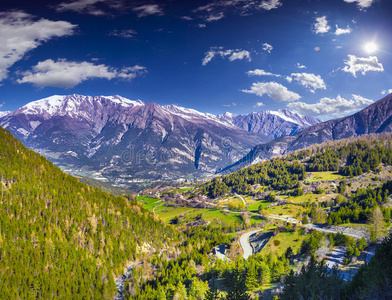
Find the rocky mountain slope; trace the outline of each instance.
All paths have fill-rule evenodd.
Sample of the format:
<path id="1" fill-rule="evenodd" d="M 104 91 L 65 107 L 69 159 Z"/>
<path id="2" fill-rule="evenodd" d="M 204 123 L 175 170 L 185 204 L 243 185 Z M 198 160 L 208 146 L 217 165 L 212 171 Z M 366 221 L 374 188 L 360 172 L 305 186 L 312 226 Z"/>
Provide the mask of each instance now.
<path id="1" fill-rule="evenodd" d="M 261 160 L 270 158 L 276 155 L 284 154 L 316 144 L 319 144 L 329 140 L 336 140 L 364 134 L 387 132 L 392 132 L 392 94 L 391 94 L 376 102 L 364 109 L 350 116 L 321 123 L 314 125 L 303 130 L 298 134 L 291 136 L 283 136 L 267 143 L 261 144 L 256 146 L 245 156 L 240 160 L 233 164 L 223 169 L 226 172 L 230 172 Z"/>
<path id="2" fill-rule="evenodd" d="M 68 96 L 55 96 L 29 103 L 0 119 L 1 126 L 8 129 L 27 146 L 43 154 L 59 165 L 78 174 L 93 175 L 97 178 L 107 178 L 118 183 L 147 178 L 159 180 L 171 179 L 187 174 L 207 172 L 214 172 L 219 168 L 242 157 L 256 144 L 269 141 L 270 138 L 241 130 L 231 123 L 215 116 L 176 106 L 161 106 L 155 103 L 145 103 L 141 101 L 132 101 L 119 96 L 97 97 L 72 95 Z"/>
<path id="3" fill-rule="evenodd" d="M 308 127 L 321 122 L 319 119 L 308 116 L 302 116 L 285 109 L 274 111 L 269 110 L 251 113 L 246 115 L 238 115 L 227 113 L 219 116 L 221 119 L 229 121 L 238 127 L 250 132 L 253 132 L 258 134 L 265 135 L 275 138 L 286 135 L 293 135 Z"/>

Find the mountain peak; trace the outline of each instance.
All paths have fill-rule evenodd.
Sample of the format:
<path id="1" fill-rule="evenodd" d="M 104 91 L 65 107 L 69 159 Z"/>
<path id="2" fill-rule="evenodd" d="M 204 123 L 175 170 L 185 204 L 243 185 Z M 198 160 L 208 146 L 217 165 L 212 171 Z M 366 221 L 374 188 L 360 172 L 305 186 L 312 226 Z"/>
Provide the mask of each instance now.
<path id="1" fill-rule="evenodd" d="M 261 135 L 271 136 L 276 138 L 285 135 L 291 135 L 297 133 L 303 129 L 321 122 L 321 120 L 311 117 L 299 115 L 286 109 L 276 110 L 277 111 L 269 110 L 265 110 L 244 115 L 237 115 L 226 112 L 225 114 L 217 116 L 222 120 L 225 120 L 247 131 L 254 132 Z"/>
<path id="2" fill-rule="evenodd" d="M 45 118 L 55 115 L 67 115 L 71 114 L 74 115 L 87 110 L 96 110 L 98 106 L 106 106 L 110 105 L 115 106 L 120 106 L 124 108 L 128 108 L 145 105 L 145 103 L 139 100 L 133 101 L 118 95 L 110 96 L 95 96 L 95 97 L 76 94 L 70 95 L 55 95 L 42 99 L 31 102 L 21 107 L 11 114 L 41 115 Z"/>

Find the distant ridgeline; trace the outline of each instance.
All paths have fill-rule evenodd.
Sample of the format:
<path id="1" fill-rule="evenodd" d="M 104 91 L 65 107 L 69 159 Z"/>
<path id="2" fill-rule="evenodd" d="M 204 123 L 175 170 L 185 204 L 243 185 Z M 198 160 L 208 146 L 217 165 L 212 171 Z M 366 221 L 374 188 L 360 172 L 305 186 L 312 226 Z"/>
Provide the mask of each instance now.
<path id="1" fill-rule="evenodd" d="M 43 157 L 27 149 L 7 131 L 0 127 L 0 178 L 1 182 L 0 221 L 0 273 L 1 299 L 68 299 L 77 294 L 80 299 L 112 299 L 116 293 L 114 277 L 123 274 L 124 265 L 147 254 L 140 249 L 152 251 L 161 249 L 180 238 L 178 232 L 154 218 L 152 214 L 141 208 L 134 199 L 108 194 L 82 183 L 74 177 L 66 174 Z"/>

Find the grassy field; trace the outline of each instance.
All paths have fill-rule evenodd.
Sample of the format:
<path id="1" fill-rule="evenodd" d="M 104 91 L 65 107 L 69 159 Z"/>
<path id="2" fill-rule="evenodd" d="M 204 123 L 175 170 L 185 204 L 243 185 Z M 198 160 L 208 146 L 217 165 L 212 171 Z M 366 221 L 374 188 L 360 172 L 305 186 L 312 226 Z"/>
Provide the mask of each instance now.
<path id="1" fill-rule="evenodd" d="M 280 215 L 290 216 L 295 217 L 297 214 L 302 212 L 303 211 L 303 207 L 298 205 L 290 204 L 285 204 L 287 205 L 282 205 L 273 207 L 268 209 L 269 212 L 273 214 Z"/>
<path id="2" fill-rule="evenodd" d="M 266 246 L 262 251 L 262 253 L 266 253 L 271 252 L 275 253 L 279 256 L 285 253 L 286 249 L 290 246 L 293 250 L 293 254 L 299 252 L 301 245 L 302 241 L 306 238 L 306 235 L 300 235 L 297 230 L 297 232 L 293 233 L 286 233 L 288 232 L 280 233 L 275 236 L 273 236 Z M 276 240 L 280 242 L 280 244 L 276 246 L 274 243 L 275 239 Z"/>
<path id="3" fill-rule="evenodd" d="M 234 223 L 242 223 L 241 213 L 232 213 L 226 214 L 215 208 L 211 209 L 205 209 L 186 207 L 177 207 L 177 208 L 166 206 L 164 201 L 160 200 L 160 199 L 143 196 L 138 196 L 137 199 L 143 203 L 143 207 L 148 210 L 156 212 L 163 221 L 168 223 L 177 216 L 184 215 L 183 222 L 190 222 L 195 220 L 196 216 L 202 213 L 204 220 L 209 221 L 213 223 L 221 223 L 224 225 L 230 225 Z M 250 219 L 250 224 L 256 223 L 263 222 L 262 218 L 253 215 Z M 239 199 L 235 199 L 237 200 L 243 202 Z"/>
<path id="4" fill-rule="evenodd" d="M 223 214 L 220 210 L 216 209 L 204 209 L 184 207 L 180 207 L 176 208 L 170 208 L 166 210 L 159 213 L 160 218 L 166 222 L 170 222 L 175 216 L 180 215 L 184 215 L 183 222 L 186 223 L 194 220 L 197 215 L 202 214 L 204 220 L 209 221 L 213 223 L 221 223 L 225 225 L 229 225 L 235 223 L 241 223 L 243 222 L 241 218 L 239 213 L 237 214 Z"/>
<path id="5" fill-rule="evenodd" d="M 139 196 L 138 195 L 137 200 L 143 203 L 143 207 L 148 210 L 152 211 L 155 206 L 157 210 L 158 206 L 159 207 L 165 206 L 165 202 L 160 199 L 149 197 L 143 196 Z"/>
<path id="6" fill-rule="evenodd" d="M 310 178 L 306 179 L 306 181 L 314 182 L 315 181 L 324 181 L 343 180 L 347 178 L 347 177 L 332 171 L 327 171 L 329 172 L 310 172 L 311 176 Z"/>
<path id="7" fill-rule="evenodd" d="M 270 205 L 274 202 L 264 201 L 266 200 L 259 200 L 261 201 L 257 201 L 251 204 L 249 204 L 248 209 L 248 211 L 258 211 L 258 209 L 260 205 L 261 204 L 265 210 L 269 205 Z"/>
<path id="8" fill-rule="evenodd" d="M 165 192 L 163 192 L 163 194 L 170 193 L 174 193 L 178 192 L 180 194 L 184 193 L 190 190 L 194 189 L 194 187 L 192 186 L 190 187 L 186 187 L 173 189 Z"/>

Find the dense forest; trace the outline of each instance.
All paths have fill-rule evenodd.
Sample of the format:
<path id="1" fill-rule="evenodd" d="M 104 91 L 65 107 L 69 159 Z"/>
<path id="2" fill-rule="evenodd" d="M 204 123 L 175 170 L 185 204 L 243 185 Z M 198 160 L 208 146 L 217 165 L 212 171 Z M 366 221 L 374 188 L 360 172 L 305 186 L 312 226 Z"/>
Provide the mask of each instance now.
<path id="1" fill-rule="evenodd" d="M 201 189 L 201 193 L 207 195 L 212 198 L 221 197 L 230 192 L 233 192 L 245 195 L 251 193 L 252 189 L 252 185 L 258 184 L 271 187 L 277 190 L 286 190 L 295 187 L 298 183 L 298 181 L 306 178 L 306 173 L 305 166 L 295 161 L 293 162 L 288 162 L 282 159 L 272 159 L 272 160 L 246 168 L 231 174 L 215 178 L 206 184 Z"/>
<path id="2" fill-rule="evenodd" d="M 7 131 L 0 127 L 0 178 L 1 182 L 0 223 L 0 275 L 1 299 L 69 299 L 76 294 L 81 299 L 112 299 L 117 291 L 113 276 L 122 275 L 126 264 L 145 256 L 150 252 L 162 249 L 180 240 L 179 232 L 164 224 L 139 206 L 134 199 L 108 194 L 82 183 L 78 179 L 66 174 L 40 155 L 27 149 Z"/>

